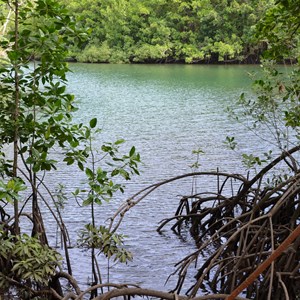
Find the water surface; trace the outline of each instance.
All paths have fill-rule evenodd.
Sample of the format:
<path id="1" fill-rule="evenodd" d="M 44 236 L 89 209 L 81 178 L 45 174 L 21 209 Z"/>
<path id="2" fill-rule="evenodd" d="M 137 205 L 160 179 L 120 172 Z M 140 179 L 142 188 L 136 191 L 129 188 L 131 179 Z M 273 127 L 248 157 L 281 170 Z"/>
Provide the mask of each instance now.
<path id="1" fill-rule="evenodd" d="M 200 148 L 206 153 L 200 157 L 200 170 L 221 170 L 229 172 L 241 171 L 238 154 L 227 150 L 223 143 L 227 135 L 234 135 L 241 139 L 241 148 L 250 146 L 244 128 L 229 120 L 224 108 L 234 103 L 241 92 L 248 90 L 250 81 L 247 74 L 258 69 L 252 66 L 128 65 L 112 65 L 70 64 L 73 73 L 68 76 L 69 83 L 68 91 L 76 96 L 80 110 L 75 117 L 75 121 L 84 122 L 97 116 L 102 132 L 97 143 L 123 138 L 127 141 L 124 150 L 128 150 L 134 144 L 142 156 L 141 176 L 128 183 L 125 195 L 118 195 L 110 204 L 105 204 L 97 209 L 97 221 L 100 225 L 110 216 L 122 201 L 142 188 L 155 182 L 191 171 L 190 165 L 195 162 L 196 156 L 192 154 L 192 150 Z M 128 236 L 126 243 L 134 256 L 133 263 L 111 266 L 110 279 L 107 278 L 107 263 L 103 260 L 99 260 L 103 271 L 103 281 L 138 283 L 144 287 L 167 290 L 174 286 L 176 277 L 170 279 L 169 283 L 165 285 L 168 275 L 174 271 L 174 264 L 195 249 L 194 242 L 188 235 L 184 238 L 180 238 L 166 230 L 162 236 L 155 231 L 160 220 L 174 214 L 181 195 L 190 194 L 192 187 L 191 179 L 165 186 L 147 197 L 127 215 L 121 229 Z M 89 208 L 81 209 L 76 206 L 74 200 L 70 200 L 68 208 L 63 213 L 69 227 L 72 240 L 74 244 L 78 231 L 89 219 Z M 75 264 L 74 275 L 80 278 L 80 283 L 84 285 L 91 275 L 89 266 L 88 255 L 72 248 L 72 260 Z M 72 181 L 75 187 L 82 179 L 79 174 L 63 170 L 53 179 L 54 183 L 60 180 L 67 182 Z M 199 184 L 198 190 L 205 189 L 210 183 Z M 193 272 L 189 275 L 192 281 Z"/>
<path id="2" fill-rule="evenodd" d="M 98 117 L 98 124 L 103 130 L 95 144 L 99 145 L 104 141 L 113 141 L 122 137 L 127 141 L 124 150 L 128 151 L 133 144 L 140 153 L 143 163 L 141 167 L 141 176 L 128 182 L 125 194 L 116 196 L 111 202 L 97 208 L 96 216 L 98 225 L 105 223 L 119 205 L 128 197 L 143 188 L 156 182 L 192 171 L 190 166 L 196 161 L 196 156 L 192 154 L 192 150 L 201 148 L 206 154 L 200 156 L 200 171 L 214 171 L 218 168 L 227 172 L 244 172 L 239 154 L 245 151 L 263 150 L 268 147 L 248 133 L 245 127 L 230 120 L 225 111 L 226 107 L 232 105 L 243 91 L 249 91 L 250 80 L 246 73 L 257 71 L 256 66 L 154 65 L 111 65 L 71 64 L 72 73 L 68 77 L 69 82 L 68 91 L 76 96 L 79 109 L 74 118 L 79 122 L 86 122 L 94 117 Z M 121 227 L 121 231 L 128 236 L 126 240 L 127 247 L 134 254 L 134 261 L 126 265 L 110 265 L 110 277 L 106 276 L 108 267 L 106 260 L 100 259 L 100 264 L 103 274 L 103 281 L 137 283 L 143 287 L 167 290 L 173 287 L 177 277 L 172 277 L 166 285 L 165 280 L 174 270 L 174 264 L 195 249 L 194 240 L 187 235 L 181 239 L 170 231 L 166 231 L 161 236 L 155 231 L 159 221 L 174 214 L 181 196 L 192 192 L 192 179 L 188 179 L 164 186 L 146 198 L 127 215 Z M 63 214 L 70 232 L 72 242 L 75 246 L 78 230 L 90 220 L 88 208 L 78 208 L 75 201 L 71 198 Z M 71 251 L 75 277 L 79 278 L 80 285 L 85 285 L 91 276 L 88 255 L 73 247 Z M 80 173 L 68 168 L 62 168 L 57 174 L 49 179 L 50 184 L 56 185 L 58 182 L 71 183 L 66 189 L 71 192 L 83 178 Z M 226 135 L 235 136 L 240 141 L 239 152 L 233 152 L 226 149 L 224 142 Z M 53 221 L 49 215 L 48 224 L 49 234 L 54 242 L 56 229 Z M 216 184 L 208 180 L 197 184 L 198 192 L 207 189 Z M 189 277 L 191 281 L 195 272 L 191 271 Z"/>

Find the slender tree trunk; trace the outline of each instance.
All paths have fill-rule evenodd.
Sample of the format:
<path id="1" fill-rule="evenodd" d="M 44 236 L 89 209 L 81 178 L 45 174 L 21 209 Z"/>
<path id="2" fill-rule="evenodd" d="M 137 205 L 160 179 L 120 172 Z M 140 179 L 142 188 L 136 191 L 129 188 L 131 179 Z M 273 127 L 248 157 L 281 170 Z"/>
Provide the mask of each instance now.
<path id="1" fill-rule="evenodd" d="M 92 286 L 98 284 L 98 280 L 96 264 L 97 264 L 96 259 L 95 248 L 93 245 L 91 251 L 92 269 L 93 279 Z M 95 227 L 95 217 L 94 204 L 94 200 L 91 204 L 92 225 L 93 227 L 94 229 Z M 93 151 L 91 152 L 92 162 L 92 168 L 94 176 L 95 176 L 95 162 L 94 155 Z M 96 288 L 91 295 L 91 296 L 90 300 L 98 295 L 97 290 Z M 90 141 L 90 147 L 92 150 L 91 140 Z M 94 193 L 93 191 L 92 193 Z"/>
<path id="2" fill-rule="evenodd" d="M 33 173 L 32 192 L 32 207 L 33 225 L 32 236 L 35 236 L 39 238 L 40 242 L 44 245 L 48 245 L 48 241 L 46 233 L 42 216 L 40 210 L 38 202 L 37 179 L 36 181 L 36 177 L 37 178 L 35 173 Z"/>
<path id="3" fill-rule="evenodd" d="M 18 151 L 19 131 L 19 127 L 18 123 L 19 115 L 20 95 L 19 86 L 19 65 L 16 60 L 14 69 L 15 73 L 15 83 L 14 110 L 13 117 L 15 126 L 14 130 L 13 149 L 13 176 L 17 178 L 18 158 Z M 19 4 L 17 0 L 15 2 L 15 19 L 14 23 L 15 37 L 15 41 L 14 50 L 18 52 L 19 30 L 19 22 L 18 18 L 19 14 Z M 19 221 L 19 216 L 18 201 L 16 198 L 14 201 L 14 210 L 15 224 L 14 229 L 16 235 L 20 234 Z"/>
<path id="4" fill-rule="evenodd" d="M 91 251 L 92 268 L 93 280 L 91 284 L 91 286 L 97 285 L 98 283 L 98 279 L 96 265 L 97 264 L 96 259 L 95 249 L 93 245 Z M 90 300 L 98 295 L 97 290 L 96 288 L 91 294 Z M 93 221 L 93 225 L 94 227 L 94 223 Z M 93 203 L 92 206 L 93 208 Z M 94 217 L 93 218 L 94 220 Z"/>

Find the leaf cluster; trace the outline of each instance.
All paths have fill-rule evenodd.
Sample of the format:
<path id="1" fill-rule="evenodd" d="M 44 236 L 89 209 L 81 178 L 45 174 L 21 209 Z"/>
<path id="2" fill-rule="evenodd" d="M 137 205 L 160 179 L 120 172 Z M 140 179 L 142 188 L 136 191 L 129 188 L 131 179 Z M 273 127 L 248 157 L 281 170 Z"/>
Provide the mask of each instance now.
<path id="1" fill-rule="evenodd" d="M 9 235 L 9 234 L 1 229 L 0 234 L 1 243 L 0 252 L 0 289 L 9 288 L 10 282 L 7 278 L 15 280 L 22 283 L 30 282 L 47 286 L 51 277 L 56 273 L 57 267 L 61 265 L 62 258 L 59 253 L 45 245 L 42 245 L 37 238 L 30 237 L 25 234 L 18 236 Z"/>
<path id="2" fill-rule="evenodd" d="M 104 143 L 99 151 L 95 150 L 92 146 L 92 142 L 97 134 L 97 130 L 92 132 L 93 123 L 95 119 L 93 119 L 88 130 L 90 132 L 89 139 L 89 143 L 83 151 L 86 155 L 86 156 L 91 158 L 90 163 L 88 159 L 85 165 L 78 161 L 78 166 L 85 174 L 86 178 L 83 188 L 77 188 L 73 194 L 77 200 L 81 200 L 83 206 L 94 204 L 101 205 L 103 200 L 107 202 L 110 200 L 117 191 L 124 192 L 125 184 L 116 183 L 116 178 L 119 177 L 129 181 L 132 175 L 139 175 L 138 166 L 140 162 L 140 154 L 136 152 L 135 146 L 132 146 L 127 156 L 120 154 L 120 147 L 125 141 L 121 139 L 114 142 L 110 142 Z M 70 156 L 66 157 L 69 161 Z"/>
<path id="3" fill-rule="evenodd" d="M 299 59 L 300 25 L 300 0 L 277 0 L 274 6 L 268 10 L 263 18 L 257 27 L 257 31 L 256 35 L 262 40 L 266 41 L 268 45 L 268 49 L 264 54 L 265 59 L 266 58 L 281 60 L 286 59 Z"/>
<path id="4" fill-rule="evenodd" d="M 255 75 L 253 83 L 253 94 L 248 94 L 242 93 L 237 102 L 235 108 L 229 110 L 231 117 L 236 121 L 242 124 L 253 134 L 258 136 L 270 145 L 270 149 L 264 154 L 265 158 L 270 157 L 278 151 L 285 151 L 291 145 L 297 145 L 299 142 L 299 124 L 300 116 L 299 99 L 300 93 L 299 78 L 299 65 L 288 68 L 276 65 L 274 61 L 264 61 L 261 67 L 261 72 Z M 255 165 L 260 165 L 267 161 L 256 154 L 245 154 L 243 156 L 243 160 L 247 168 L 251 168 Z M 237 143 L 233 137 L 227 137 L 226 144 L 234 151 L 237 147 Z"/>
<path id="5" fill-rule="evenodd" d="M 98 251 L 98 255 L 102 253 L 109 259 L 113 257 L 114 261 L 118 261 L 124 263 L 132 260 L 132 254 L 127 250 L 123 247 L 124 235 L 115 233 L 112 233 L 104 226 L 95 227 L 91 224 L 87 224 L 80 232 L 78 240 L 78 245 L 82 248 L 87 250 L 93 248 Z"/>

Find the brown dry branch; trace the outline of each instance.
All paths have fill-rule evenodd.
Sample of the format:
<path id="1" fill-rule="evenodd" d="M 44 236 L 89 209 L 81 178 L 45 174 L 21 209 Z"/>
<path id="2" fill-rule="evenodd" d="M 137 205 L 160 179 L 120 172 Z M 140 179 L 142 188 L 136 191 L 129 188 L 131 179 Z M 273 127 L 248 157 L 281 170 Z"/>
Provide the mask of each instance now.
<path id="1" fill-rule="evenodd" d="M 131 286 L 133 286 L 135 288 L 140 288 L 136 285 L 132 284 L 118 284 L 108 283 L 106 284 L 98 284 L 91 287 L 80 293 L 75 299 L 76 300 L 82 300 L 84 295 L 87 294 L 96 289 L 110 288 L 111 287 L 118 289 L 122 289 L 126 288 L 127 289 Z"/>
<path id="2" fill-rule="evenodd" d="M 287 248 L 296 238 L 300 236 L 300 225 L 298 225 L 296 229 L 282 242 L 276 250 L 272 252 L 270 256 L 251 273 L 248 278 L 229 295 L 226 299 L 227 300 L 234 300 L 239 293 L 240 293 L 252 283 L 269 265 L 273 263 L 275 259 L 281 255 L 283 251 L 287 249 Z M 288 299 L 289 299 L 288 291 L 286 286 L 281 277 L 281 273 L 277 273 L 278 279 L 283 288 L 283 294 L 287 300 Z M 271 295 L 271 292 L 269 292 L 268 297 L 269 299 Z M 268 290 L 270 291 L 271 289 Z"/>

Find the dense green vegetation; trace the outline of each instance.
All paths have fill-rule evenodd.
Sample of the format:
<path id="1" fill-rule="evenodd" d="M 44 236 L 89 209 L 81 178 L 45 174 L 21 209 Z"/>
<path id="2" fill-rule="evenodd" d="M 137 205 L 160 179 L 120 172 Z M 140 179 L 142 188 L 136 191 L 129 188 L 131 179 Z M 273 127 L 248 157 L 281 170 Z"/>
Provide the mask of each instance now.
<path id="1" fill-rule="evenodd" d="M 79 51 L 83 60 L 123 62 L 178 61 L 192 62 L 229 60 L 254 54 L 255 60 L 261 50 L 257 41 L 262 39 L 267 47 L 266 57 L 273 60 L 296 58 L 299 54 L 300 0 L 267 1 L 272 6 L 263 17 L 260 9 L 267 4 L 263 1 L 146 1 L 87 1 L 67 3 L 82 21 L 76 23 L 59 3 L 53 0 L 15 1 L 1 0 L 1 11 L 3 15 L 1 46 L 7 56 L 1 60 L 0 79 L 0 244 L 0 297 L 12 293 L 23 299 L 80 299 L 83 295 L 73 277 L 67 249 L 68 235 L 60 212 L 66 199 L 62 189 L 55 193 L 47 187 L 47 175 L 55 173 L 60 162 L 75 167 L 87 177 L 84 186 L 76 188 L 73 194 L 82 205 L 90 207 L 90 217 L 80 233 L 78 246 L 91 251 L 91 266 L 93 274 L 93 287 L 87 291 L 92 299 L 104 299 L 96 295 L 110 285 L 116 287 L 109 295 L 147 295 L 159 298 L 188 300 L 199 295 L 206 280 L 211 291 L 233 300 L 245 289 L 246 299 L 299 299 L 299 257 L 300 173 L 299 160 L 293 155 L 300 151 L 299 140 L 300 110 L 299 63 L 288 78 L 269 63 L 268 76 L 256 81 L 257 97 L 248 99 L 242 94 L 239 104 L 245 108 L 237 112 L 243 117 L 250 115 L 254 130 L 260 125 L 275 126 L 275 139 L 283 153 L 250 179 L 240 175 L 215 172 L 187 174 L 152 185 L 133 196 L 121 206 L 107 227 L 99 226 L 95 217 L 94 207 L 112 198 L 115 192 L 124 190 L 117 178 L 129 180 L 133 174 L 138 174 L 139 155 L 134 146 L 125 154 L 120 154 L 119 149 L 124 140 L 104 144 L 96 150 L 93 143 L 97 131 L 97 119 L 93 118 L 86 124 L 73 124 L 72 115 L 76 108 L 73 96 L 66 92 L 67 48 Z M 124 237 L 116 232 L 126 212 L 139 202 L 148 194 L 163 184 L 182 178 L 211 175 L 226 178 L 216 192 L 187 197 L 180 203 L 177 216 L 164 221 L 161 227 L 175 220 L 174 230 L 180 233 L 180 227 L 186 220 L 197 239 L 199 250 L 177 263 L 178 283 L 171 294 L 126 286 L 101 283 L 97 253 L 124 263 L 132 255 L 122 247 Z M 42 204 L 48 208 L 62 233 L 67 273 L 61 271 L 61 255 L 49 246 L 40 208 Z M 195 283 L 188 292 L 189 298 L 179 295 L 189 267 L 198 261 L 204 262 L 199 268 Z M 285 175 L 274 173 L 273 181 L 265 181 L 265 176 L 280 162 L 285 162 Z M 231 196 L 222 193 L 226 184 L 232 185 L 230 180 L 240 181 L 241 185 L 236 194 Z M 253 267 L 267 260 L 272 264 L 270 268 L 252 274 Z M 293 149 L 289 150 L 281 141 L 289 142 L 289 130 L 296 132 Z M 60 284 L 62 278 L 69 280 L 71 292 L 63 291 Z M 264 163 L 258 156 L 250 156 L 250 167 Z M 77 28 L 93 27 L 89 37 Z M 260 20 L 255 40 L 250 29 Z M 268 258 L 279 249 L 281 257 L 275 261 Z M 228 137 L 227 142 L 232 149 L 236 146 L 234 137 Z M 25 230 L 22 221 L 25 217 L 30 224 Z M 279 247 L 293 234 L 283 249 Z M 210 295 L 210 299 L 220 299 L 219 295 Z M 59 157 L 52 156 L 55 151 L 61 153 Z M 247 279 L 248 275 L 255 280 L 254 284 Z M 204 202 L 209 202 L 209 207 L 203 207 Z M 202 258 L 202 252 L 211 256 Z M 243 289 L 234 289 L 241 284 Z"/>
<path id="2" fill-rule="evenodd" d="M 105 1 L 85 0 L 61 0 L 80 20 L 80 25 L 84 28 L 90 28 L 90 38 L 84 48 L 74 50 L 73 57 L 80 61 L 95 62 L 133 62 L 137 63 L 154 62 L 158 63 L 169 62 L 179 62 L 192 63 L 203 62 L 207 63 L 226 62 L 241 62 L 256 63 L 266 44 L 253 37 L 255 26 L 268 8 L 273 7 L 274 1 L 267 0 L 184 0 L 109 0 Z"/>
<path id="3" fill-rule="evenodd" d="M 69 45 L 70 52 L 69 59 L 83 62 L 140 63 L 170 63 L 174 62 L 185 63 L 259 63 L 261 53 L 268 47 L 268 41 L 255 35 L 257 26 L 267 10 L 270 15 L 276 6 L 276 0 L 184 0 L 148 0 L 109 0 L 105 1 L 83 0 L 58 0 L 61 4 L 65 5 L 77 20 L 76 26 L 81 28 L 88 32 L 88 40 L 79 47 L 72 44 Z M 9 14 L 5 6 L 1 6 L 1 11 L 3 15 L 3 33 L 7 29 Z M 297 58 L 297 53 L 290 53 L 292 59 Z M 270 23 L 268 30 L 273 30 Z M 289 43 L 287 35 L 284 40 Z"/>

